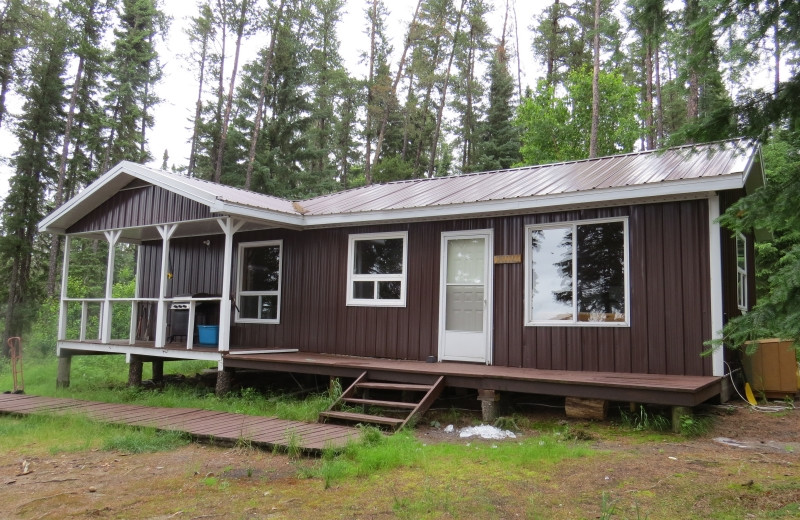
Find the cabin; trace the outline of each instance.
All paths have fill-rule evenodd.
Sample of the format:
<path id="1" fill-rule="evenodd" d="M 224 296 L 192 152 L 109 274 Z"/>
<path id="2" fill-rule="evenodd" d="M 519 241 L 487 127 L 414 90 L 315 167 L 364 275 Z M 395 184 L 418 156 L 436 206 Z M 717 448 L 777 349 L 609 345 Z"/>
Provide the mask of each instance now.
<path id="1" fill-rule="evenodd" d="M 241 369 L 318 375 L 412 385 L 429 384 L 473 389 L 489 410 L 504 391 L 573 398 L 690 407 L 711 399 L 727 400 L 725 350 L 703 355 L 728 319 L 754 305 L 753 237 L 732 234 L 718 225 L 716 218 L 737 200 L 765 183 L 759 144 L 740 138 L 724 142 L 505 170 L 376 184 L 295 202 L 122 161 L 40 222 L 39 231 L 65 235 L 58 342 L 59 384 L 68 386 L 71 356 L 122 353 L 130 364 L 132 383 L 141 379 L 142 362 L 151 362 L 157 378 L 166 360 L 195 359 L 218 363 L 217 391 L 229 389 L 231 375 Z M 106 291 L 101 298 L 78 298 L 69 294 L 70 242 L 80 236 L 107 244 Z M 111 292 L 119 244 L 136 246 L 135 296 L 117 299 Z M 120 314 L 130 321 L 122 326 L 111 327 Z"/>

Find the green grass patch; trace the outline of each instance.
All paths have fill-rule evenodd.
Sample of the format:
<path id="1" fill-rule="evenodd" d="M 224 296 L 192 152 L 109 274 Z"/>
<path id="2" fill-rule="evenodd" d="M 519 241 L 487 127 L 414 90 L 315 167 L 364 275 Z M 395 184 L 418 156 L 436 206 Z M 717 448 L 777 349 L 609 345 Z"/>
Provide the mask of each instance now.
<path id="1" fill-rule="evenodd" d="M 112 450 L 133 453 L 164 451 L 175 449 L 188 443 L 190 439 L 182 433 L 158 431 L 154 429 L 107 424 L 94 421 L 80 415 L 63 415 L 33 414 L 26 416 L 0 416 L 0 450 L 6 453 L 15 452 L 37 455 L 80 452 L 95 449 Z"/>
<path id="2" fill-rule="evenodd" d="M 495 442 L 481 440 L 456 444 L 446 443 L 427 445 L 416 439 L 411 431 L 405 430 L 390 436 L 384 436 L 372 428 L 364 428 L 360 442 L 348 444 L 342 451 L 326 450 L 317 465 L 302 469 L 303 476 L 321 478 L 326 489 L 335 483 L 346 479 L 367 477 L 381 472 L 402 468 L 426 469 L 437 472 L 454 473 L 463 472 L 468 465 L 484 472 L 487 467 L 501 473 L 505 470 L 536 471 L 561 461 L 566 458 L 586 457 L 595 452 L 584 444 L 570 440 L 556 433 L 527 438 L 523 440 Z"/>

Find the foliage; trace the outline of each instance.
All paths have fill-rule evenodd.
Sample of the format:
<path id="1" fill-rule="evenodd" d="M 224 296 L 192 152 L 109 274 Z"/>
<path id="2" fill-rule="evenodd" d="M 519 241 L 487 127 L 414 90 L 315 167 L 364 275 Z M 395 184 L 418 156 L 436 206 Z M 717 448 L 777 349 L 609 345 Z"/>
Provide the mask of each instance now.
<path id="1" fill-rule="evenodd" d="M 591 124 L 592 74 L 590 68 L 569 73 L 564 96 L 557 95 L 555 88 L 540 82 L 536 92 L 531 96 L 523 99 L 514 122 L 521 130 L 521 142 L 522 164 L 529 165 L 580 159 L 589 157 L 589 136 Z M 626 84 L 619 73 L 601 71 L 599 78 L 600 97 L 603 101 L 600 108 L 598 156 L 632 151 L 635 142 L 641 132 L 637 119 L 638 106 L 636 88 Z"/>
<path id="2" fill-rule="evenodd" d="M 643 405 L 639 405 L 636 412 L 626 412 L 620 409 L 620 416 L 623 426 L 637 432 L 646 431 L 664 432 L 671 430 L 671 425 L 669 419 L 658 413 L 650 411 Z"/>

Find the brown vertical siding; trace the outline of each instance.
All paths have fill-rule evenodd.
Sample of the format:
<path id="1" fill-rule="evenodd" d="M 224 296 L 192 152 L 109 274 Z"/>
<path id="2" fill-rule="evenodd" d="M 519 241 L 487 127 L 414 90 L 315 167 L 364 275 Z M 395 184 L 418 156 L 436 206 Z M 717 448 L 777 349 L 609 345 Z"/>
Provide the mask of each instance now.
<path id="1" fill-rule="evenodd" d="M 524 254 L 524 225 L 625 216 L 629 218 L 630 327 L 524 327 L 524 263 L 494 265 L 493 357 L 496 365 L 550 369 L 711 375 L 710 359 L 699 357 L 710 334 L 709 253 L 707 202 L 703 200 L 508 217 L 297 231 L 276 229 L 236 234 L 235 243 L 279 239 L 284 240 L 280 325 L 233 324 L 232 341 L 236 346 L 298 348 L 306 351 L 419 360 L 438 353 L 440 237 L 446 231 L 494 229 L 494 255 Z M 349 307 L 345 305 L 348 236 L 352 233 L 382 232 L 408 230 L 407 305 L 401 308 Z M 223 242 L 222 235 L 211 237 L 212 247 L 203 247 L 201 238 L 173 240 L 172 249 L 174 276 L 171 293 L 219 292 Z M 156 296 L 161 243 L 144 243 L 142 290 Z"/>
<path id="2" fill-rule="evenodd" d="M 206 218 L 211 216 L 210 212 L 208 207 L 169 191 L 152 185 L 133 187 L 121 190 L 97 208 L 85 216 L 68 229 L 66 233 L 74 233 L 141 226 Z"/>

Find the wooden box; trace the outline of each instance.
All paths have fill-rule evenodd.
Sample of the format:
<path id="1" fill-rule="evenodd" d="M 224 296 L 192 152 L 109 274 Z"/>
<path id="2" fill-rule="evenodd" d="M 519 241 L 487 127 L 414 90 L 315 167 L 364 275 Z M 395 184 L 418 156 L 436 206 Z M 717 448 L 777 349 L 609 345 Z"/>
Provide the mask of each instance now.
<path id="1" fill-rule="evenodd" d="M 752 355 L 742 354 L 743 365 L 746 377 L 757 397 L 762 394 L 767 398 L 780 399 L 790 396 L 794 396 L 798 390 L 798 370 L 796 353 L 791 340 L 769 339 L 757 340 L 757 349 Z"/>

